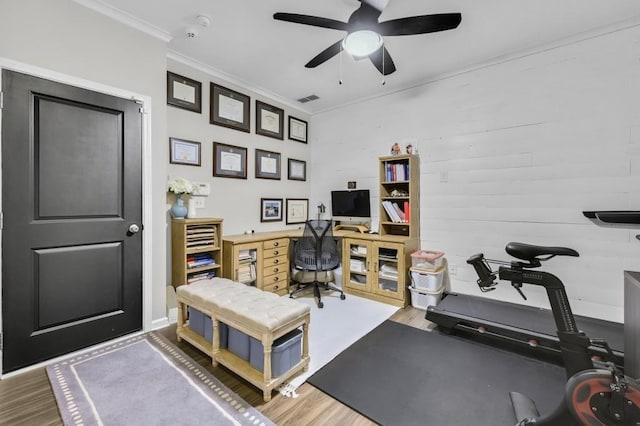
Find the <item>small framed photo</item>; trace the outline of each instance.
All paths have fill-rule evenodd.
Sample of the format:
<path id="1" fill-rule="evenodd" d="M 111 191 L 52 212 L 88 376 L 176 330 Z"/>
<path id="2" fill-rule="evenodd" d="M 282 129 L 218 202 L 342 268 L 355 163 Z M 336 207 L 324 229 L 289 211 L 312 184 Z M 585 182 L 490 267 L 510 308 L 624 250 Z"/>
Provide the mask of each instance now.
<path id="1" fill-rule="evenodd" d="M 282 211 L 283 199 L 277 199 L 261 198 L 261 222 L 282 221 Z"/>
<path id="2" fill-rule="evenodd" d="M 247 179 L 247 148 L 223 144 L 222 143 L 214 142 L 213 147 L 213 176 L 220 177 Z"/>
<path id="3" fill-rule="evenodd" d="M 214 83 L 210 83 L 210 93 L 211 97 L 210 102 L 210 123 L 216 125 L 222 126 L 246 132 L 250 132 L 250 97 Z"/>
<path id="4" fill-rule="evenodd" d="M 199 82 L 177 74 L 167 71 L 167 104 L 180 108 L 199 113 L 201 113 L 202 95 L 202 84 Z"/>
<path id="5" fill-rule="evenodd" d="M 256 149 L 255 156 L 255 178 L 270 179 L 281 180 L 281 154 L 274 152 Z"/>
<path id="6" fill-rule="evenodd" d="M 289 128 L 288 139 L 304 143 L 307 143 L 308 125 L 306 121 L 290 116 L 289 117 Z"/>
<path id="7" fill-rule="evenodd" d="M 294 224 L 305 223 L 308 219 L 308 209 L 309 199 L 286 199 L 286 224 Z"/>
<path id="8" fill-rule="evenodd" d="M 288 179 L 293 180 L 306 181 L 306 161 L 293 159 L 289 158 L 288 161 Z"/>
<path id="9" fill-rule="evenodd" d="M 278 139 L 283 140 L 284 136 L 283 125 L 284 127 L 284 110 L 257 100 L 256 101 L 256 133 L 262 135 Z"/>
<path id="10" fill-rule="evenodd" d="M 195 166 L 201 166 L 201 146 L 200 142 L 189 141 L 176 138 L 170 138 L 170 163 L 175 164 L 179 164 Z"/>

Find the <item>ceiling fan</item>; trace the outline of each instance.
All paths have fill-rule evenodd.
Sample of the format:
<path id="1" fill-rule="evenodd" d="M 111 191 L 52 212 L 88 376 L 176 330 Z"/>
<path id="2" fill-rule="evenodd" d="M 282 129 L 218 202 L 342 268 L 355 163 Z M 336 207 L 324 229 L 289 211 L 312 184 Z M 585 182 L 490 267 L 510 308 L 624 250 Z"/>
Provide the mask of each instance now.
<path id="1" fill-rule="evenodd" d="M 358 0 L 362 3 L 359 8 L 352 13 L 347 22 L 340 21 L 328 18 L 289 13 L 277 13 L 273 14 L 273 19 L 325 28 L 346 31 L 347 35 L 321 52 L 307 63 L 304 67 L 313 68 L 325 62 L 343 50 L 347 50 L 357 60 L 368 57 L 381 74 L 386 75 L 393 73 L 396 69 L 395 65 L 383 42 L 382 36 L 396 36 L 421 34 L 448 30 L 456 28 L 461 23 L 461 13 L 450 13 L 414 16 L 378 22 L 378 18 L 390 0 Z"/>

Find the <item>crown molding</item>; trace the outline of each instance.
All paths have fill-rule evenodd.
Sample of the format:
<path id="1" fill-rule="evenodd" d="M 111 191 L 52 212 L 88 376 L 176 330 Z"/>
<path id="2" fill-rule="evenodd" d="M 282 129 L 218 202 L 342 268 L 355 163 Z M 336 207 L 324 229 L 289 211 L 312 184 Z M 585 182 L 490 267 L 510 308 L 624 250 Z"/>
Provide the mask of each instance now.
<path id="1" fill-rule="evenodd" d="M 104 15 L 108 17 L 163 41 L 167 43 L 173 38 L 172 34 L 132 15 L 119 9 L 110 6 L 99 0 L 72 0 L 81 5 Z"/>
<path id="2" fill-rule="evenodd" d="M 244 88 L 269 99 L 274 100 L 283 105 L 312 116 L 310 111 L 294 103 L 289 99 L 268 90 L 255 86 L 248 82 L 237 78 L 223 71 L 184 55 L 174 50 L 169 49 L 167 53 L 167 58 L 191 67 L 214 77 L 222 79 L 234 85 Z"/>

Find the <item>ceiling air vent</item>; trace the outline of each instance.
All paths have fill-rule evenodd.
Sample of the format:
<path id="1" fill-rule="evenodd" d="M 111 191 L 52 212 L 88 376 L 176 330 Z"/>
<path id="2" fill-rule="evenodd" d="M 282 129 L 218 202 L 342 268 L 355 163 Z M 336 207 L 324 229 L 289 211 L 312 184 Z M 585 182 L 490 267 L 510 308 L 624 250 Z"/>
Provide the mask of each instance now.
<path id="1" fill-rule="evenodd" d="M 302 98 L 298 99 L 297 101 L 301 103 L 305 103 L 311 101 L 313 101 L 318 99 L 320 98 L 316 95 L 315 94 Z"/>

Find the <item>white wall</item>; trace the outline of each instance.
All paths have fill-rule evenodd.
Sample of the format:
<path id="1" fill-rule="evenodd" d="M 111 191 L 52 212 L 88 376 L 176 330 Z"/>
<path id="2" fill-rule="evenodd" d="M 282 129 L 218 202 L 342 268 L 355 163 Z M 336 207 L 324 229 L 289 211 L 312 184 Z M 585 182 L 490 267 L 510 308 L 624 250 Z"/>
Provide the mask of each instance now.
<path id="1" fill-rule="evenodd" d="M 619 321 L 623 320 L 623 270 L 640 270 L 640 243 L 634 238 L 639 229 L 600 227 L 583 217 L 582 210 L 640 210 L 640 66 L 638 46 L 640 26 L 591 37 L 485 66 L 409 90 L 313 116 L 311 124 L 315 130 L 312 146 L 311 199 L 328 201 L 330 189 L 345 188 L 347 180 L 357 180 L 360 188 L 373 189 L 372 202 L 378 204 L 377 157 L 388 153 L 393 142 L 417 144 L 421 160 L 421 247 L 445 251 L 449 263 L 457 266 L 457 274 L 449 276 L 452 291 L 479 294 L 472 268 L 464 262 L 472 254 L 483 251 L 488 258 L 509 259 L 503 248 L 510 241 L 573 247 L 580 253 L 580 258 L 555 258 L 543 267 L 556 274 L 565 282 L 575 313 Z M 489 296 L 505 300 L 522 301 L 506 282 Z M 545 294 L 528 285 L 529 304 L 547 306 Z M 337 153 L 347 161 L 334 162 Z"/>
<path id="2" fill-rule="evenodd" d="M 168 152 L 166 140 L 166 43 L 108 18 L 69 0 L 52 1 L 48 0 L 2 0 L 0 4 L 0 58 L 20 63 L 115 88 L 151 97 L 152 121 L 151 127 L 152 139 L 150 158 L 152 164 L 151 179 L 152 184 L 151 205 L 145 206 L 153 212 L 153 223 L 145 223 L 145 233 L 153 233 L 152 265 L 152 320 L 158 320 L 166 317 L 165 299 L 166 273 L 165 263 L 166 255 L 166 171 L 168 160 Z"/>
<path id="3" fill-rule="evenodd" d="M 170 164 L 168 168 L 168 175 L 172 177 L 181 176 L 193 181 L 211 183 L 211 195 L 205 198 L 205 208 L 196 210 L 199 217 L 219 217 L 224 219 L 223 230 L 224 235 L 239 234 L 251 229 L 257 232 L 293 228 L 293 225 L 287 226 L 284 219 L 280 222 L 260 222 L 260 198 L 283 198 L 283 202 L 288 198 L 308 198 L 309 190 L 309 179 L 305 181 L 288 180 L 288 158 L 307 161 L 307 175 L 309 175 L 309 144 L 288 140 L 288 115 L 307 121 L 309 117 L 306 113 L 253 90 L 232 83 L 221 78 L 204 68 L 188 62 L 168 59 L 167 70 L 201 82 L 203 95 L 201 114 L 170 106 L 167 107 L 167 136 L 200 142 L 202 159 L 200 167 Z M 251 97 L 250 116 L 250 133 L 210 124 L 210 81 Z M 213 142 L 217 142 L 247 148 L 247 179 L 213 177 Z M 255 109 L 256 99 L 284 110 L 284 140 L 277 139 L 256 134 Z M 281 180 L 276 180 L 255 178 L 255 149 L 281 153 Z M 168 204 L 173 203 L 173 195 L 169 194 L 166 199 Z M 168 151 L 168 137 L 165 145 Z M 315 131 L 309 126 L 309 132 Z"/>

